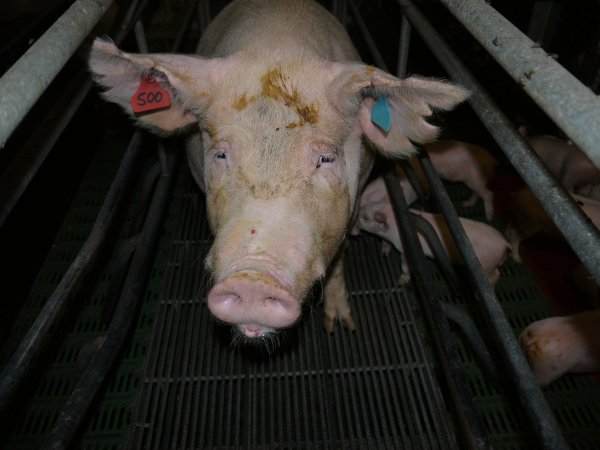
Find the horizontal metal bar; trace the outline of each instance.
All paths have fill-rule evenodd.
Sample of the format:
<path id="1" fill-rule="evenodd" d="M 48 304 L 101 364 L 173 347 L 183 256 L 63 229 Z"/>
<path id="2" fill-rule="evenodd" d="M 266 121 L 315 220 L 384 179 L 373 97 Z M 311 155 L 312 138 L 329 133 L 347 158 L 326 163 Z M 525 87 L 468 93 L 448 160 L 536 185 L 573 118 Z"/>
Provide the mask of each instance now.
<path id="1" fill-rule="evenodd" d="M 113 0 L 77 0 L 0 79 L 0 97 L 3 101 L 0 105 L 0 149 L 4 147 L 6 142 L 14 130 L 41 95 L 110 6 Z"/>
<path id="2" fill-rule="evenodd" d="M 580 208 L 548 171 L 505 115 L 501 111 L 480 84 L 443 40 L 439 34 L 414 5 L 406 0 L 398 0 L 404 13 L 450 76 L 472 92 L 469 102 L 473 109 L 505 154 L 519 174 L 535 195 L 574 251 L 599 285 L 600 283 L 600 252 L 589 250 L 600 248 L 600 234 Z"/>
<path id="3" fill-rule="evenodd" d="M 588 156 L 600 168 L 600 128 L 598 124 L 600 116 L 600 99 L 569 72 L 549 55 L 537 44 L 532 41 L 484 0 L 440 0 L 450 11 L 470 32 L 489 53 L 504 69 L 556 123 Z"/>

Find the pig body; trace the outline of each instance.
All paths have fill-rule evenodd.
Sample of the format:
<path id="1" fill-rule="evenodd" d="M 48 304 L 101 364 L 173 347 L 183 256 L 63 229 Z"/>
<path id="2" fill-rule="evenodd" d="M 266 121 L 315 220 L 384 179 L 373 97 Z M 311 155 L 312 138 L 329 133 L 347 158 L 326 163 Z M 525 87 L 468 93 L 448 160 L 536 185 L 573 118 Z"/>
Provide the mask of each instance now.
<path id="1" fill-rule="evenodd" d="M 511 211 L 511 219 L 506 231 L 506 235 L 512 247 L 512 253 L 513 259 L 517 262 L 521 262 L 519 247 L 522 241 L 539 233 L 543 233 L 555 239 L 564 239 L 561 233 L 535 197 L 529 188 L 525 187 L 515 193 L 512 200 Z M 595 226 L 600 229 L 600 202 L 574 194 L 570 194 L 579 205 Z"/>
<path id="2" fill-rule="evenodd" d="M 578 146 L 569 141 L 550 136 L 544 135 L 542 136 L 530 136 L 525 138 L 535 152 L 546 165 L 549 170 L 561 183 L 567 191 L 574 192 L 584 195 L 589 195 L 591 188 L 600 183 L 600 171 Z"/>
<path id="3" fill-rule="evenodd" d="M 456 182 L 462 182 L 473 191 L 472 196 L 464 202 L 463 206 L 469 207 L 474 205 L 478 198 L 482 198 L 486 218 L 489 222 L 493 217 L 493 192 L 489 189 L 488 185 L 494 174 L 495 167 L 498 163 L 484 148 L 468 143 L 457 141 L 438 141 L 424 145 L 433 166 L 441 179 Z"/>
<path id="4" fill-rule="evenodd" d="M 459 219 L 473 247 L 475 253 L 492 286 L 496 283 L 500 276 L 499 268 L 503 263 L 510 248 L 509 244 L 499 232 L 492 227 L 483 223 L 463 218 Z M 362 206 L 359 213 L 358 224 L 359 228 L 379 236 L 390 242 L 399 251 L 403 254 L 403 248 L 391 204 L 387 201 L 372 203 Z M 433 214 L 411 209 L 410 212 L 420 216 L 431 224 L 439 238 L 442 245 L 451 262 L 460 264 L 462 260 L 443 218 L 440 214 Z M 426 256 L 434 259 L 434 255 L 427 241 L 422 235 L 417 234 Z M 403 258 L 403 275 L 401 282 L 408 282 L 410 278 L 409 272 Z"/>
<path id="5" fill-rule="evenodd" d="M 384 201 L 388 201 L 389 198 L 383 177 L 379 176 L 373 180 L 366 186 L 361 195 L 360 202 L 361 207 L 370 203 L 375 203 Z M 406 176 L 403 175 L 396 177 L 398 180 L 406 201 L 409 205 L 417 199 L 417 196 Z M 399 172 L 403 173 L 400 168 Z"/>
<path id="6" fill-rule="evenodd" d="M 231 2 L 207 29 L 200 42 L 197 55 L 131 54 L 119 51 L 112 44 L 96 40 L 89 63 L 97 82 L 107 88 L 103 97 L 122 106 L 141 125 L 163 134 L 181 130 L 188 131 L 187 157 L 192 174 L 206 196 L 209 223 L 215 239 L 206 261 L 215 283 L 207 297 L 209 310 L 221 321 L 235 325 L 247 338 L 261 338 L 273 331 L 293 325 L 300 318 L 302 301 L 314 283 L 325 279 L 326 326 L 330 328 L 337 318 L 352 328 L 343 277 L 341 247 L 353 216 L 354 206 L 372 164 L 373 148 L 388 156 L 406 156 L 414 150 L 411 142 L 426 142 L 434 139 L 438 130 L 423 119 L 434 109 L 449 109 L 466 97 L 463 89 L 449 84 L 415 77 L 403 81 L 358 61 L 358 55 L 342 26 L 316 2 L 305 0 L 239 0 Z M 171 106 L 134 115 L 131 109 L 142 76 L 151 75 L 164 92 L 170 94 Z M 386 133 L 370 121 L 370 112 L 378 96 L 387 96 L 393 125 Z"/>
<path id="7" fill-rule="evenodd" d="M 525 329 L 520 336 L 520 342 L 536 379 L 541 386 L 547 385 L 566 373 L 580 373 L 600 371 L 600 309 L 564 317 L 553 317 L 534 322 Z"/>

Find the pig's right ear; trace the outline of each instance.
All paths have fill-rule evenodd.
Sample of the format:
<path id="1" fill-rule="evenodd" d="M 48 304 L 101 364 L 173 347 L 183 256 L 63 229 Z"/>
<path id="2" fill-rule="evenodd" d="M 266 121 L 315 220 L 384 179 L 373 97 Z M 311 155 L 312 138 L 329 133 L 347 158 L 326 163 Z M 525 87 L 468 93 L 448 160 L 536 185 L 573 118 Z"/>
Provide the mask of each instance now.
<path id="1" fill-rule="evenodd" d="M 112 42 L 97 38 L 94 42 L 89 59 L 89 66 L 95 81 L 106 89 L 102 94 L 105 99 L 119 105 L 140 124 L 149 128 L 156 132 L 164 134 L 180 129 L 192 123 L 197 123 L 210 98 L 209 94 L 212 89 L 212 84 L 218 79 L 221 61 L 191 56 L 168 54 L 131 54 L 120 51 Z M 151 75 L 161 88 L 168 91 L 170 99 L 170 107 L 139 113 L 133 111 L 131 100 L 138 90 L 143 79 Z"/>

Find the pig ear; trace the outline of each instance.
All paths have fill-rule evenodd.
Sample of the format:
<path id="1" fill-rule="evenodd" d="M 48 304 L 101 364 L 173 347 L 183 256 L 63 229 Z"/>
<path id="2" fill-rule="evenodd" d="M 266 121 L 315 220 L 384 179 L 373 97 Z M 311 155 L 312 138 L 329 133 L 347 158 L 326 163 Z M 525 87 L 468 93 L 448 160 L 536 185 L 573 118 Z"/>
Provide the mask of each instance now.
<path id="1" fill-rule="evenodd" d="M 167 133 L 198 122 L 198 117 L 206 106 L 213 81 L 218 78 L 219 61 L 191 56 L 168 54 L 131 54 L 120 51 L 112 42 L 96 38 L 90 54 L 89 64 L 94 80 L 106 89 L 103 93 L 104 98 L 119 105 L 142 125 L 146 126 L 159 133 Z M 142 78 L 151 75 L 160 85 L 170 93 L 171 105 L 164 109 L 137 114 L 132 110 L 131 99 L 140 85 Z"/>
<path id="2" fill-rule="evenodd" d="M 439 129 L 424 120 L 436 110 L 450 110 L 468 97 L 468 91 L 457 85 L 438 80 L 422 78 L 415 76 L 402 80 L 382 71 L 369 66 L 353 64 L 342 68 L 334 80 L 331 92 L 335 93 L 332 100 L 344 115 L 354 110 L 363 134 L 385 155 L 395 157 L 410 155 L 415 149 L 413 143 L 426 143 L 436 139 Z M 387 132 L 371 121 L 371 111 L 378 97 L 387 97 L 392 125 Z"/>

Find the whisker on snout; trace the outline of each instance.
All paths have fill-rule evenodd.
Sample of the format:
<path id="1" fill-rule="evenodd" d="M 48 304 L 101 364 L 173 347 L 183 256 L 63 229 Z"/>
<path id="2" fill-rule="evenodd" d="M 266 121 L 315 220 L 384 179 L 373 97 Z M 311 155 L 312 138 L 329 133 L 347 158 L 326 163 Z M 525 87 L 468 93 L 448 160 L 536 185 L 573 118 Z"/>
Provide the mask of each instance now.
<path id="1" fill-rule="evenodd" d="M 233 348 L 238 348 L 246 346 L 255 348 L 261 350 L 265 350 L 270 357 L 279 346 L 280 346 L 281 342 L 286 335 L 282 330 L 275 330 L 257 338 L 249 338 L 236 327 L 232 325 L 231 330 L 232 337 L 231 346 Z"/>

